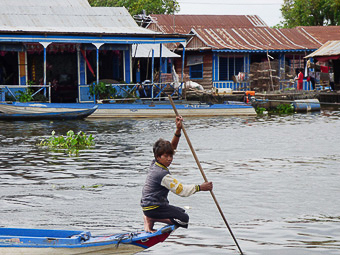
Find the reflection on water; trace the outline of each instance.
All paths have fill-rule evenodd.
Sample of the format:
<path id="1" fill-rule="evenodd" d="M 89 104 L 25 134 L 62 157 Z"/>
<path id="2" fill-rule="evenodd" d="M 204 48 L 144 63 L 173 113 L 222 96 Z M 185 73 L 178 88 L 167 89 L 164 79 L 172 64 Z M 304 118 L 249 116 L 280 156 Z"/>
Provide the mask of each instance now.
<path id="1" fill-rule="evenodd" d="M 320 113 L 297 114 L 290 116 L 267 116 L 256 118 L 223 118 L 185 119 L 186 129 L 208 179 L 214 182 L 214 193 L 243 251 L 248 254 L 338 254 L 340 243 L 340 207 L 336 199 L 340 190 L 339 182 L 340 140 L 339 135 L 340 111 L 324 110 Z M 139 205 L 139 200 L 147 169 L 152 159 L 152 145 L 157 138 L 171 139 L 174 131 L 174 119 L 148 119 L 136 120 L 116 119 L 110 120 L 16 122 L 0 122 L 0 185 L 1 189 L 0 212 L 0 227 L 15 227 L 73 229 L 88 229 L 94 234 L 105 234 L 143 229 L 142 214 Z M 165 242 L 143 253 L 152 254 L 237 254 L 237 249 L 212 200 L 209 193 L 200 193 L 188 198 L 181 198 L 170 194 L 169 200 L 174 204 L 188 208 L 191 223 L 188 230 L 179 229 Z M 69 129 L 94 135 L 96 144 L 94 148 L 81 152 L 79 157 L 69 157 L 61 153 L 50 152 L 35 145 L 42 139 L 50 135 L 53 130 L 64 136 Z M 170 171 L 185 183 L 202 183 L 202 178 L 183 136 Z"/>

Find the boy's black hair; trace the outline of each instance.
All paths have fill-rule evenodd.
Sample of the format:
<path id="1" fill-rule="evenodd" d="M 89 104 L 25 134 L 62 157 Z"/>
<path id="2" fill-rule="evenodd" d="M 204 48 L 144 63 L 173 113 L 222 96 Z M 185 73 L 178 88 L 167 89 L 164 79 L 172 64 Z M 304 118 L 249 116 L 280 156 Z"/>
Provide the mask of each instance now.
<path id="1" fill-rule="evenodd" d="M 165 140 L 161 138 L 160 139 L 156 141 L 153 147 L 153 151 L 155 159 L 157 159 L 157 157 L 159 157 L 164 154 L 167 154 L 174 155 L 174 150 L 170 142 Z"/>

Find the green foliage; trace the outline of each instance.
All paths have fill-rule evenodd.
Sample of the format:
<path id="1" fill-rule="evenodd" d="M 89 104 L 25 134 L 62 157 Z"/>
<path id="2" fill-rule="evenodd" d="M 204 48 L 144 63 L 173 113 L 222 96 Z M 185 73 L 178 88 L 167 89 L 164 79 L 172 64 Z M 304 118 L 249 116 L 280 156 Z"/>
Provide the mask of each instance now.
<path id="1" fill-rule="evenodd" d="M 266 110 L 264 107 L 257 107 L 256 109 L 256 113 L 259 115 L 263 115 Z"/>
<path id="2" fill-rule="evenodd" d="M 66 151 L 70 156 L 74 155 L 78 156 L 79 154 L 79 150 L 89 148 L 93 146 L 94 146 L 95 142 L 94 141 L 94 137 L 91 135 L 87 136 L 84 132 L 81 131 L 76 134 L 71 130 L 69 130 L 66 135 L 66 137 L 62 136 L 55 136 L 55 131 L 52 131 L 51 136 L 50 138 L 42 140 L 38 145 L 41 146 L 46 146 L 53 150 L 54 151 Z"/>
<path id="3" fill-rule="evenodd" d="M 282 24 L 278 24 L 274 26 L 271 27 L 277 29 L 284 28 L 284 25 Z"/>
<path id="4" fill-rule="evenodd" d="M 291 104 L 279 104 L 276 108 L 268 109 L 268 113 L 271 114 L 280 114 L 278 115 L 285 114 L 293 114 L 294 112 L 294 106 Z M 263 115 L 266 110 L 267 112 L 267 109 L 263 107 L 257 107 L 256 109 L 256 113 L 259 115 Z"/>
<path id="5" fill-rule="evenodd" d="M 27 85 L 34 85 L 35 83 L 35 82 L 31 80 L 27 80 Z"/>
<path id="6" fill-rule="evenodd" d="M 107 99 L 130 98 L 134 99 L 138 98 L 135 87 L 134 85 L 129 85 L 123 86 L 121 91 L 117 93 L 117 90 L 111 84 L 107 84 L 103 82 L 99 82 L 98 84 L 93 84 L 93 85 L 89 87 L 89 91 L 90 95 L 95 96 L 96 96 L 96 100 L 103 99 Z M 125 82 L 121 82 L 121 84 L 126 84 Z"/>
<path id="7" fill-rule="evenodd" d="M 276 112 L 279 114 L 290 114 L 294 113 L 294 106 L 291 104 L 281 104 L 276 107 Z"/>
<path id="8" fill-rule="evenodd" d="M 313 26 L 336 25 L 340 25 L 340 0 L 284 0 L 281 10 L 282 16 L 286 20 L 282 23 L 283 27 L 290 28 L 298 26 Z"/>
<path id="9" fill-rule="evenodd" d="M 95 6 L 118 7 L 126 7 L 131 15 L 142 14 L 144 9 L 146 11 L 146 15 L 153 14 L 173 14 L 179 11 L 179 3 L 175 0 L 87 0 L 91 6 Z"/>
<path id="10" fill-rule="evenodd" d="M 294 106 L 291 104 L 279 104 L 276 108 L 269 110 L 270 113 L 279 114 L 293 114 L 294 112 Z"/>
<path id="11" fill-rule="evenodd" d="M 284 91 L 292 91 L 297 89 L 293 87 L 292 87 L 290 88 L 285 88 Z"/>
<path id="12" fill-rule="evenodd" d="M 107 84 L 103 82 L 99 82 L 98 84 L 94 84 L 91 86 L 89 91 L 91 96 L 96 96 L 96 99 L 105 99 L 114 98 L 116 93 L 116 89 L 109 84 Z"/>
<path id="13" fill-rule="evenodd" d="M 103 187 L 103 185 L 101 184 L 93 184 L 95 185 L 88 186 L 82 185 L 82 189 L 86 189 L 99 188 Z"/>
<path id="14" fill-rule="evenodd" d="M 29 87 L 25 90 L 19 90 L 15 93 L 18 98 L 18 101 L 21 102 L 29 102 L 34 100 L 35 101 L 45 102 L 49 100 L 47 98 L 44 94 L 40 93 L 35 94 L 33 99 L 34 90 Z M 16 100 L 14 98 L 10 98 L 8 101 Z"/>
<path id="15" fill-rule="evenodd" d="M 29 102 L 33 100 L 32 94 L 33 96 L 33 91 L 29 88 L 28 87 L 25 91 L 22 90 L 18 90 L 16 93 L 16 94 L 18 97 L 19 102 Z"/>

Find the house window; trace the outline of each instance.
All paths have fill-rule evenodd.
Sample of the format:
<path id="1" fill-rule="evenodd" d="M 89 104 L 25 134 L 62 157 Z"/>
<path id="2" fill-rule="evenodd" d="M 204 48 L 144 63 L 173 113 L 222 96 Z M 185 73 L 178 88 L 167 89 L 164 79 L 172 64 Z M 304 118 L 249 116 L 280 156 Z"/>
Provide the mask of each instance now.
<path id="1" fill-rule="evenodd" d="M 191 65 L 190 68 L 190 78 L 193 79 L 203 79 L 203 64 L 198 64 L 196 65 Z"/>
<path id="2" fill-rule="evenodd" d="M 242 56 L 223 56 L 219 58 L 219 80 L 232 80 L 232 76 L 237 75 L 238 75 L 239 72 L 243 72 L 244 62 L 244 57 Z"/>
<path id="3" fill-rule="evenodd" d="M 187 59 L 187 66 L 189 66 L 189 70 L 190 78 L 193 79 L 203 79 L 203 56 L 197 55 L 189 55 Z"/>

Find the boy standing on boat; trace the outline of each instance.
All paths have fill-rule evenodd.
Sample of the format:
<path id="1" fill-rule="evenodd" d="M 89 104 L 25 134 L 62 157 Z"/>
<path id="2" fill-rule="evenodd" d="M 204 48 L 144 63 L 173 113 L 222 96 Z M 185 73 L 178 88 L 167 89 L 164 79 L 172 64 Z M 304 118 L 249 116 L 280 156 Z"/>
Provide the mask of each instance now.
<path id="1" fill-rule="evenodd" d="M 186 228 L 188 227 L 189 217 L 182 208 L 170 205 L 167 197 L 170 190 L 177 195 L 184 197 L 187 197 L 199 191 L 210 191 L 213 187 L 212 182 L 205 182 L 200 185 L 185 185 L 181 183 L 171 175 L 168 168 L 172 162 L 174 153 L 177 147 L 181 134 L 182 124 L 183 118 L 179 116 L 176 119 L 176 130 L 171 143 L 163 139 L 160 139 L 154 144 L 153 149 L 155 159 L 152 161 L 142 193 L 141 205 L 144 213 L 144 229 L 148 232 L 154 232 L 153 226 L 155 222 L 160 222 L 168 224 L 173 224 L 177 226 Z"/>

